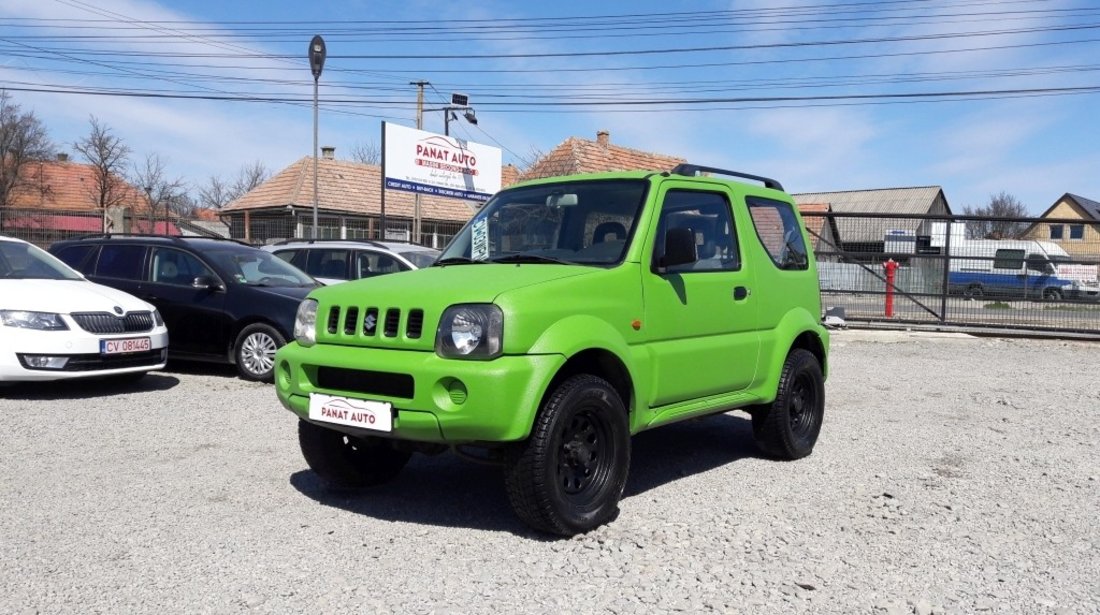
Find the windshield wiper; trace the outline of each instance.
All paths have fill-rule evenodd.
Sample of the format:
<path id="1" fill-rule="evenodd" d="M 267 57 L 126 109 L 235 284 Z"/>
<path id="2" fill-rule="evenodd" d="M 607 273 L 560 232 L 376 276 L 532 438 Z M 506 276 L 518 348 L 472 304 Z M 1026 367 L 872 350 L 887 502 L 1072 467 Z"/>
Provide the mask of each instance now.
<path id="1" fill-rule="evenodd" d="M 557 258 L 543 255 L 524 253 L 516 253 L 514 254 L 504 255 L 492 258 L 490 261 L 496 263 L 547 263 L 573 265 L 575 263 Z"/>
<path id="2" fill-rule="evenodd" d="M 469 259 L 468 257 L 458 256 L 456 257 L 450 257 L 438 260 L 431 264 L 434 266 L 443 266 L 457 264 L 484 264 L 485 261 Z"/>

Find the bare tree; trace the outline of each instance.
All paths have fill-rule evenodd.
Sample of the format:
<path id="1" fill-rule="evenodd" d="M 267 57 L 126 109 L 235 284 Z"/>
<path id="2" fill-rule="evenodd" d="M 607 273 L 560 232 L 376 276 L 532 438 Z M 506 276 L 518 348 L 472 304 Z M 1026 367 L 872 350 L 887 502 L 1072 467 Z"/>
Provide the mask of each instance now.
<path id="1" fill-rule="evenodd" d="M 375 141 L 370 141 L 366 143 L 358 143 L 352 147 L 351 152 L 352 160 L 361 163 L 372 165 L 377 165 L 381 164 L 382 154 L 380 146 Z"/>
<path id="2" fill-rule="evenodd" d="M 990 200 L 987 205 L 979 207 L 966 206 L 963 211 L 964 215 L 991 218 L 991 220 L 975 220 L 967 221 L 967 237 L 974 239 L 982 238 L 999 239 L 1018 238 L 1026 229 L 1029 225 L 1016 219 L 1027 217 L 1028 212 L 1026 207 L 1014 196 L 1003 191 L 998 194 L 990 196 Z"/>
<path id="3" fill-rule="evenodd" d="M 131 150 L 111 131 L 110 127 L 100 123 L 96 116 L 90 116 L 91 131 L 87 136 L 75 142 L 72 147 L 93 167 L 94 177 L 93 185 L 89 189 L 89 196 L 97 208 L 103 210 L 104 220 L 104 230 L 107 230 L 107 209 L 123 204 L 134 196 L 122 176 L 125 171 Z"/>
<path id="4" fill-rule="evenodd" d="M 53 147 L 48 137 L 45 127 L 32 111 L 23 112 L 20 106 L 11 102 L 9 93 L 0 89 L 0 210 L 11 205 L 16 195 L 22 191 L 41 187 L 41 182 L 29 172 L 28 163 L 44 160 L 51 155 Z M 4 220 L 0 215 L 0 229 Z"/>
<path id="5" fill-rule="evenodd" d="M 219 209 L 254 189 L 269 179 L 270 173 L 262 162 L 256 161 L 240 168 L 236 177 L 231 183 L 218 176 L 211 176 L 208 180 L 206 185 L 199 188 L 198 204 L 204 208 Z"/>
<path id="6" fill-rule="evenodd" d="M 155 221 L 159 216 L 159 212 L 163 209 L 165 222 L 169 219 L 170 207 L 185 190 L 185 182 L 180 178 L 169 178 L 165 170 L 165 161 L 156 153 L 146 155 L 143 165 L 135 165 L 131 180 L 143 193 L 150 208 L 151 218 Z"/>

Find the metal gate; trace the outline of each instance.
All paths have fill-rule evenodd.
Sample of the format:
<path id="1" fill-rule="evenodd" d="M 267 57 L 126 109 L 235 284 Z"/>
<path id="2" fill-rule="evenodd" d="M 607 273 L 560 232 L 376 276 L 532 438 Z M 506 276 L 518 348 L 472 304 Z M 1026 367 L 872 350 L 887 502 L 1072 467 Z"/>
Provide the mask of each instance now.
<path id="1" fill-rule="evenodd" d="M 814 244 L 824 308 L 843 315 L 845 321 L 898 325 L 929 325 L 978 330 L 1008 330 L 1031 334 L 1100 337 L 1100 225 L 1079 219 L 993 218 L 966 216 L 869 214 L 804 212 L 803 217 Z"/>

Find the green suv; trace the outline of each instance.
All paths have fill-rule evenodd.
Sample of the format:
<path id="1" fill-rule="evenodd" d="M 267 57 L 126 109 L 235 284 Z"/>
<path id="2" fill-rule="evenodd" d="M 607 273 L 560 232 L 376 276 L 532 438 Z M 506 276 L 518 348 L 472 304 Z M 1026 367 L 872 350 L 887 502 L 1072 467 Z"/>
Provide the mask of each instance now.
<path id="1" fill-rule="evenodd" d="M 299 440 L 306 462 L 327 485 L 341 490 L 376 485 L 397 476 L 414 452 L 433 453 L 448 449 L 503 464 L 508 497 L 519 518 L 538 530 L 565 535 L 588 531 L 615 518 L 630 466 L 631 434 L 678 421 L 741 408 L 751 414 L 754 438 L 764 455 L 793 460 L 810 454 L 822 425 L 829 336 L 821 323 L 818 279 L 806 232 L 791 198 L 771 179 L 694 165 L 681 165 L 668 172 L 620 172 L 552 178 L 522 183 L 499 192 L 473 217 L 431 267 L 313 290 L 298 308 L 293 342 L 277 351 L 275 383 L 280 402 L 299 417 Z M 763 183 L 763 187 L 721 178 L 719 174 Z"/>

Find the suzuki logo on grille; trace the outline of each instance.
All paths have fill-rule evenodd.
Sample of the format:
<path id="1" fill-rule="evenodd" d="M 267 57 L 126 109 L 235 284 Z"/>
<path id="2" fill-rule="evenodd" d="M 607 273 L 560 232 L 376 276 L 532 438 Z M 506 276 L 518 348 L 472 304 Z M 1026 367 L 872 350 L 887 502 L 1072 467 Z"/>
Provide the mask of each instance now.
<path id="1" fill-rule="evenodd" d="M 364 320 L 364 329 L 369 332 L 374 331 L 376 324 L 376 317 L 372 314 L 368 314 Z"/>
<path id="2" fill-rule="evenodd" d="M 114 306 L 113 309 L 114 312 L 119 315 L 123 314 L 123 309 L 119 306 Z"/>

